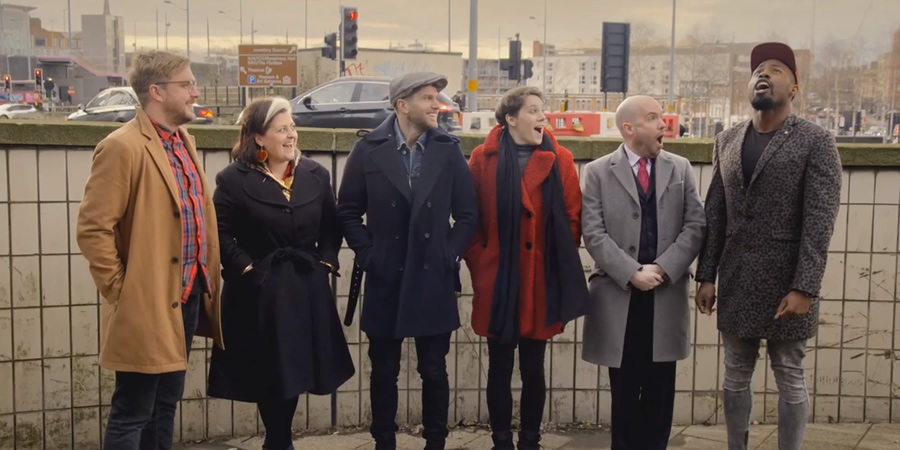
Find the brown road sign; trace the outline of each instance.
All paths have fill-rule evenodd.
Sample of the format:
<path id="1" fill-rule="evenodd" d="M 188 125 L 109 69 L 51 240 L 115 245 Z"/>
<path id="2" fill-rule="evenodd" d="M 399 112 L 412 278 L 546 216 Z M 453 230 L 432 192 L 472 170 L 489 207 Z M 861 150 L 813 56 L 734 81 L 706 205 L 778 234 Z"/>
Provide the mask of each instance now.
<path id="1" fill-rule="evenodd" d="M 239 84 L 243 87 L 296 86 L 298 81 L 297 45 L 239 45 Z"/>

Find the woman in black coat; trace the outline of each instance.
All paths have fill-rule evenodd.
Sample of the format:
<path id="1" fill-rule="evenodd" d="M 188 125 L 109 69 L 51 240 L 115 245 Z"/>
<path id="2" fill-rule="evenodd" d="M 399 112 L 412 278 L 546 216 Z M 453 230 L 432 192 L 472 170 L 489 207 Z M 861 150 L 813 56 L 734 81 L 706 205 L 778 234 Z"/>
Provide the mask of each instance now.
<path id="1" fill-rule="evenodd" d="M 264 447 L 268 450 L 291 450 L 291 425 L 300 393 L 330 394 L 351 377 L 355 371 L 343 332 L 330 284 L 330 275 L 337 272 L 339 248 L 342 240 L 329 173 L 322 165 L 300 155 L 289 102 L 282 97 L 256 100 L 245 109 L 239 140 L 232 154 L 235 161 L 218 174 L 214 201 L 217 214 L 224 282 L 222 313 L 225 350 L 214 348 L 210 364 L 208 394 L 213 397 L 257 403 L 267 432 Z"/>

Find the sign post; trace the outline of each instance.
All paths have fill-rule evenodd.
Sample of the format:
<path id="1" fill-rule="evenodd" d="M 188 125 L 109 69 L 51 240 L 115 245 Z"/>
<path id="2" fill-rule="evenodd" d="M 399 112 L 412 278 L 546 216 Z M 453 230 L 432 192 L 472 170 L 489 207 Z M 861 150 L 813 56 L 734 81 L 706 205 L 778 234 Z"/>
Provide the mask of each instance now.
<path id="1" fill-rule="evenodd" d="M 239 45 L 239 84 L 241 88 L 256 87 L 296 87 L 298 82 L 298 72 L 297 45 Z"/>

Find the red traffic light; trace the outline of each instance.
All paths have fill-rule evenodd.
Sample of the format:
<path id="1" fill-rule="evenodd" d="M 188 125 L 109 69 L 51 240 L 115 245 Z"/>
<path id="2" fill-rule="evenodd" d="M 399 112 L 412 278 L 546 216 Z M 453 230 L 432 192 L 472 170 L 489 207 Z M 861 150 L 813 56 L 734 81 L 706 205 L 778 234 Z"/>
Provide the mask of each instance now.
<path id="1" fill-rule="evenodd" d="M 356 21 L 358 18 L 358 11 L 354 10 L 351 10 L 348 16 L 349 20 L 354 21 Z"/>
<path id="2" fill-rule="evenodd" d="M 4 77 L 4 81 L 6 82 L 10 82 L 11 80 L 11 79 L 10 75 L 5 75 Z"/>
<path id="3" fill-rule="evenodd" d="M 42 73 L 41 69 L 35 69 L 34 74 L 37 76 L 41 76 L 42 74 Z"/>

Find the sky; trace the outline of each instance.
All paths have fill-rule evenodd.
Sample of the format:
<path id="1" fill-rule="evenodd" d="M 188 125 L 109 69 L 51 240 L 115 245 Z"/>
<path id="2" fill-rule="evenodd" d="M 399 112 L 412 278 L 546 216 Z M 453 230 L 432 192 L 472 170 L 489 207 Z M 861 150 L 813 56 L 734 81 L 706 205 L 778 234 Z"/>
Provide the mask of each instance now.
<path id="1" fill-rule="evenodd" d="M 286 40 L 301 47 L 321 47 L 324 34 L 338 29 L 340 4 L 358 7 L 360 46 L 364 48 L 387 48 L 391 45 L 408 45 L 418 42 L 436 51 L 447 51 L 449 20 L 451 50 L 468 56 L 470 0 L 169 0 L 176 5 L 166 4 L 161 0 L 109 0 L 112 14 L 125 17 L 127 47 L 153 48 L 165 46 L 165 18 L 170 22 L 168 41 L 170 48 L 184 49 L 186 40 L 186 2 L 190 2 L 191 51 L 205 53 L 207 47 L 206 24 L 209 19 L 211 47 L 233 47 L 240 43 L 239 6 L 242 2 L 244 43 L 250 44 L 251 19 L 256 30 L 255 44 L 266 44 Z M 888 51 L 893 32 L 900 28 L 900 0 L 677 0 L 676 21 L 676 40 L 693 33 L 716 37 L 723 42 L 754 42 L 772 39 L 783 40 L 796 48 L 809 48 L 812 41 L 818 46 L 832 39 L 850 40 L 865 53 L 862 57 L 874 60 L 880 52 Z M 531 52 L 530 41 L 542 39 L 546 22 L 547 41 L 560 47 L 575 47 L 581 42 L 599 42 L 603 21 L 630 23 L 643 26 L 665 43 L 670 39 L 673 0 L 555 0 L 548 3 L 546 18 L 544 12 L 545 0 L 480 0 L 478 8 L 478 57 L 496 59 L 498 52 L 507 53 L 506 40 L 519 33 L 526 58 Z M 65 32 L 65 18 L 68 1 L 72 6 L 72 29 L 77 32 L 81 27 L 80 14 L 101 14 L 104 0 L 0 0 L 0 2 L 36 7 L 31 16 L 42 19 L 44 27 Z M 308 21 L 303 18 L 308 7 Z M 157 11 L 160 16 L 157 34 Z"/>

